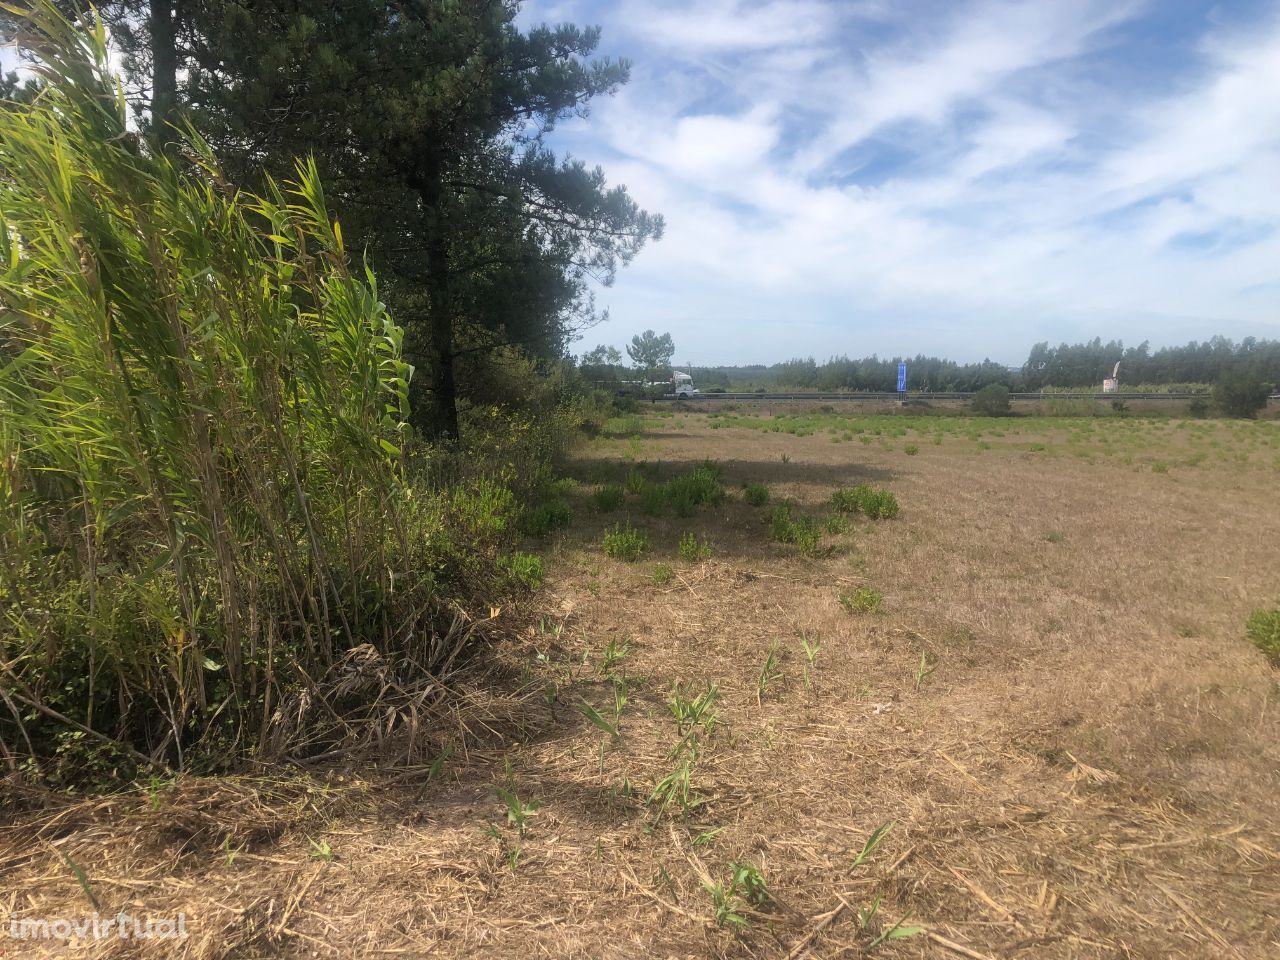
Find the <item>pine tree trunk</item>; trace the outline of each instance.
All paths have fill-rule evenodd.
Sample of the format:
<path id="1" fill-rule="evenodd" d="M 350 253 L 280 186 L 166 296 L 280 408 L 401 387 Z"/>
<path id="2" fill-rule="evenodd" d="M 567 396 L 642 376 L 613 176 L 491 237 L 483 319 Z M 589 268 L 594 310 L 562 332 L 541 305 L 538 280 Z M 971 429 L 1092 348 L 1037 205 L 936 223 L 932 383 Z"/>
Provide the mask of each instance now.
<path id="1" fill-rule="evenodd" d="M 176 120 L 177 100 L 177 72 L 176 21 L 173 0 L 150 0 L 149 20 L 148 24 L 152 50 L 152 73 L 151 128 L 153 134 L 164 144 L 172 139 L 173 132 L 170 125 Z"/>
<path id="2" fill-rule="evenodd" d="M 443 202 L 442 173 L 437 164 L 429 164 L 415 184 L 421 197 L 425 237 L 424 262 L 428 312 L 426 319 L 428 330 L 427 338 L 432 354 L 430 377 L 429 417 L 415 416 L 420 424 L 425 418 L 427 431 L 434 439 L 450 441 L 459 438 L 455 368 L 453 318 L 450 300 L 450 268 Z"/>

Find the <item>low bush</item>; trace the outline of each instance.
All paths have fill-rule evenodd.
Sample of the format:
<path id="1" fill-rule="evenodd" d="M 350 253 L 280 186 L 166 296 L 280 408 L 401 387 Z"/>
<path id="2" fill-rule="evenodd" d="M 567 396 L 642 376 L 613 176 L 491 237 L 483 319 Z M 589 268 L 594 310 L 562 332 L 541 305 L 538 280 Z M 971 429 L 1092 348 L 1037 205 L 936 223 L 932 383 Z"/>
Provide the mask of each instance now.
<path id="1" fill-rule="evenodd" d="M 763 506 L 767 504 L 769 500 L 770 494 L 768 487 L 760 483 L 746 483 L 744 490 L 744 497 L 747 503 L 752 506 Z"/>
<path id="2" fill-rule="evenodd" d="M 1213 388 L 1214 402 L 1224 415 L 1235 418 L 1252 419 L 1257 418 L 1258 412 L 1266 407 L 1271 389 L 1271 385 L 1263 382 L 1257 377 L 1242 371 L 1229 371 L 1222 375 Z"/>
<path id="3" fill-rule="evenodd" d="M 688 563 L 694 563 L 704 561 L 711 557 L 712 551 L 709 543 L 701 539 L 694 532 L 687 532 L 680 538 L 678 550 L 680 559 Z"/>
<path id="4" fill-rule="evenodd" d="M 706 463 L 696 467 L 687 474 L 675 477 L 665 483 L 647 483 L 640 492 L 640 510 L 655 517 L 671 512 L 680 517 L 688 517 L 697 513 L 699 509 L 719 504 L 725 499 L 726 492 L 721 482 L 719 469 L 715 464 Z"/>
<path id="5" fill-rule="evenodd" d="M 832 507 L 838 513 L 861 513 L 872 519 L 892 519 L 899 515 L 900 507 L 893 493 L 887 490 L 873 488 L 863 483 L 854 487 L 838 489 L 832 496 Z"/>
<path id="6" fill-rule="evenodd" d="M 636 529 L 628 525 L 616 525 L 612 530 L 606 532 L 603 539 L 603 549 L 606 556 L 628 562 L 635 562 L 648 548 L 648 539 L 644 531 Z"/>
<path id="7" fill-rule="evenodd" d="M 625 500 L 625 492 L 622 486 L 610 485 L 601 488 L 592 494 L 592 503 L 599 512 L 606 513 L 614 512 L 622 507 Z"/>
<path id="8" fill-rule="evenodd" d="M 720 480 L 720 469 L 713 464 L 704 464 L 695 468 L 689 474 L 674 478 L 665 485 L 665 493 L 666 501 L 672 511 L 678 516 L 684 517 L 693 515 L 699 508 L 719 504 L 725 498 L 725 492 Z"/>
<path id="9" fill-rule="evenodd" d="M 544 567 L 542 558 L 538 555 L 518 551 L 503 558 L 500 562 L 501 569 L 505 572 L 511 583 L 519 587 L 530 590 L 537 590 L 542 584 L 544 576 Z"/>
<path id="10" fill-rule="evenodd" d="M 520 519 L 519 528 L 522 533 L 531 537 L 543 537 L 552 531 L 568 527 L 572 521 L 572 509 L 566 501 L 561 499 L 554 499 L 526 509 Z"/>
<path id="11" fill-rule="evenodd" d="M 1280 607 L 1269 609 L 1257 609 L 1252 612 L 1246 624 L 1246 636 L 1270 661 L 1273 665 L 1280 666 Z"/>
<path id="12" fill-rule="evenodd" d="M 839 596 L 840 603 L 849 613 L 876 613 L 880 611 L 883 601 L 883 593 L 869 586 L 863 586 L 847 592 L 842 592 Z"/>
<path id="13" fill-rule="evenodd" d="M 970 407 L 973 412 L 982 416 L 1004 416 L 1010 413 L 1010 390 L 1002 384 L 989 384 L 978 391 L 970 401 Z"/>
<path id="14" fill-rule="evenodd" d="M 776 506 L 770 517 L 770 536 L 774 541 L 795 545 L 800 553 L 807 556 L 812 556 L 817 553 L 821 536 L 821 528 L 819 522 L 810 516 L 794 514 L 790 503 Z"/>
<path id="15" fill-rule="evenodd" d="M 669 584 L 673 581 L 675 574 L 673 567 L 667 563 L 659 563 L 654 568 L 652 575 L 652 579 L 655 586 L 665 586 Z"/>

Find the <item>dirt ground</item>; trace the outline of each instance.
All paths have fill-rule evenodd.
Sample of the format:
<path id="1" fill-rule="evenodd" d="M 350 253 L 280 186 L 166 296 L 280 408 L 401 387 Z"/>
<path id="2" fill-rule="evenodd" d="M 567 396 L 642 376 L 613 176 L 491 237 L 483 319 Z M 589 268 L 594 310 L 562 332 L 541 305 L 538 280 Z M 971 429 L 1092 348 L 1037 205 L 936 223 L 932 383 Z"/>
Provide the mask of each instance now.
<path id="1" fill-rule="evenodd" d="M 181 781 L 152 791 L 20 815 L 0 832 L 0 874 L 12 916 L 74 917 L 91 913 L 86 887 L 106 911 L 157 917 L 185 913 L 186 940 L 41 942 L 0 937 L 5 956 L 346 957 L 1136 957 L 1280 957 L 1280 675 L 1242 637 L 1250 609 L 1280 602 L 1280 425 L 1109 418 L 1094 420 L 847 417 L 829 413 L 790 421 L 753 409 L 750 416 L 680 412 L 617 424 L 568 465 L 573 524 L 544 543 L 548 575 L 533 620 L 498 645 L 512 695 L 467 728 L 435 769 L 337 771 L 269 780 Z M 603 484 L 676 476 L 709 459 L 719 465 L 731 497 L 688 518 L 646 516 L 631 493 L 617 512 L 598 513 L 591 496 Z M 833 491 L 860 482 L 892 490 L 902 507 L 898 518 L 831 526 L 812 557 L 769 538 L 771 506 L 783 501 L 827 524 Z M 716 723 L 684 754 L 670 704 L 675 683 L 691 698 L 714 684 Z M 648 534 L 648 550 L 634 564 L 603 556 L 602 534 L 627 519 Z M 687 808 L 645 801 L 688 758 Z M 766 898 L 732 889 L 734 864 L 752 867 L 767 884 Z M 884 595 L 879 612 L 849 612 L 840 599 L 865 586 Z M 677 543 L 688 532 L 710 544 L 710 558 L 680 560 Z M 745 482 L 768 485 L 770 505 L 745 503 Z M 879 826 L 893 824 L 862 864 L 854 861 Z M 657 565 L 671 565 L 670 582 L 655 583 Z"/>

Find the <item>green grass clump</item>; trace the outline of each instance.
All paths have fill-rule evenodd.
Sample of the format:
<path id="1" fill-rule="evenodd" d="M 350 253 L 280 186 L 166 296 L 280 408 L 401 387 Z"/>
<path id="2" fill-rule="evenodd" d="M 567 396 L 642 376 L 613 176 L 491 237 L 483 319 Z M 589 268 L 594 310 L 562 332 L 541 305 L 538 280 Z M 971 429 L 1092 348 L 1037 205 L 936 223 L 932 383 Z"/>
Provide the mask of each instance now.
<path id="1" fill-rule="evenodd" d="M 919 453 L 919 449 L 917 445 L 913 444 L 904 445 L 904 453 L 909 456 L 914 456 Z"/>
<path id="2" fill-rule="evenodd" d="M 790 504 L 781 504 L 772 511 L 770 522 L 770 538 L 776 541 L 795 545 L 803 555 L 812 556 L 817 553 L 821 536 L 821 527 L 818 521 L 811 517 L 794 513 Z"/>
<path id="3" fill-rule="evenodd" d="M 1270 609 L 1257 609 L 1252 612 L 1246 624 L 1246 636 L 1275 666 L 1280 666 L 1280 607 Z"/>
<path id="4" fill-rule="evenodd" d="M 662 484 L 652 483 L 645 485 L 640 492 L 640 510 L 650 516 L 660 516 L 671 512 L 680 517 L 688 517 L 697 513 L 699 509 L 720 504 L 727 494 L 721 482 L 719 467 L 713 464 L 707 463 L 698 466 L 688 473 L 674 478 Z"/>
<path id="5" fill-rule="evenodd" d="M 684 517 L 693 515 L 699 508 L 718 504 L 724 500 L 725 492 L 720 480 L 720 469 L 713 464 L 704 464 L 695 468 L 689 474 L 669 480 L 665 487 L 666 501 L 671 510 L 678 516 Z"/>
<path id="6" fill-rule="evenodd" d="M 572 521 L 572 510 L 568 503 L 560 498 L 526 509 L 521 518 L 519 526 L 522 533 L 532 537 L 543 537 L 553 530 L 567 528 Z"/>
<path id="7" fill-rule="evenodd" d="M 850 591 L 842 592 L 839 596 L 840 603 L 849 613 L 866 613 L 871 614 L 878 613 L 882 606 L 884 597 L 882 592 L 868 586 L 863 586 Z"/>
<path id="8" fill-rule="evenodd" d="M 628 525 L 618 525 L 605 533 L 603 540 L 603 549 L 606 556 L 628 562 L 635 562 L 648 548 L 648 538 L 644 531 L 636 529 Z"/>
<path id="9" fill-rule="evenodd" d="M 752 506 L 763 506 L 768 503 L 770 495 L 768 487 L 761 483 L 746 483 L 744 490 L 744 497 L 747 503 Z"/>
<path id="10" fill-rule="evenodd" d="M 542 585 L 544 577 L 544 567 L 542 558 L 538 555 L 517 551 L 503 558 L 500 562 L 500 566 L 512 583 L 520 587 L 531 590 L 536 590 Z"/>
<path id="11" fill-rule="evenodd" d="M 674 568 L 669 564 L 664 562 L 656 565 L 653 570 L 652 575 L 652 579 L 655 586 L 665 586 L 671 583 L 675 576 Z"/>
<path id="12" fill-rule="evenodd" d="M 438 461 L 407 428 L 411 368 L 402 354 L 403 335 L 355 244 L 347 250 L 313 161 L 299 162 L 293 183 L 265 182 L 260 196 L 227 183 L 207 145 L 168 129 L 171 152 L 136 134 L 110 65 L 105 33 L 76 29 L 40 2 L 20 11 L 42 60 L 39 97 L 0 108 L 0 202 L 6 258 L 0 277 L 0 545 L 0 647 L 5 665 L 0 745 L 8 770 L 120 787 L 149 765 L 207 773 L 267 751 L 286 753 L 301 742 L 275 718 L 278 705 L 316 683 L 358 644 L 394 664 L 434 671 L 458 651 L 452 639 L 425 647 L 418 640 L 448 626 L 453 600 L 497 601 L 511 576 L 535 580 L 534 563 L 504 556 L 521 514 L 507 486 L 483 480 L 447 488 L 424 482 Z M 348 735 L 315 714 L 305 723 L 308 751 Z M 476 476 L 498 475 L 494 444 L 468 455 Z M 527 459 L 523 479 L 540 481 L 544 463 Z"/>
<path id="13" fill-rule="evenodd" d="M 628 473 L 624 481 L 624 485 L 627 492 L 634 495 L 640 495 L 647 485 L 646 477 L 639 469 L 632 469 Z"/>
<path id="14" fill-rule="evenodd" d="M 701 539 L 694 532 L 686 532 L 680 539 L 678 550 L 680 559 L 689 563 L 694 563 L 704 561 L 710 558 L 712 551 L 709 543 Z"/>
<path id="15" fill-rule="evenodd" d="M 832 495 L 832 507 L 838 513 L 862 513 L 873 519 L 890 519 L 899 515 L 900 508 L 895 496 L 889 490 L 875 489 L 863 483 L 850 488 L 840 488 Z"/>
<path id="16" fill-rule="evenodd" d="M 614 512 L 622 507 L 625 499 L 625 492 L 622 486 L 610 485 L 601 488 L 592 495 L 592 502 L 596 509 L 602 513 Z"/>

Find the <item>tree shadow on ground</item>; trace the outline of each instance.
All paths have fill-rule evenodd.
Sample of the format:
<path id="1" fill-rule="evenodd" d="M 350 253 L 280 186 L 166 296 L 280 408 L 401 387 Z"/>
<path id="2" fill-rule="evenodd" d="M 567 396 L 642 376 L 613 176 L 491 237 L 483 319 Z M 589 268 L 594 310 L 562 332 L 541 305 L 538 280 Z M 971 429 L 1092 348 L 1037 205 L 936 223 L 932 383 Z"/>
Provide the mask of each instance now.
<path id="1" fill-rule="evenodd" d="M 620 483 L 634 470 L 642 474 L 647 480 L 659 482 L 687 473 L 703 463 L 712 462 L 721 469 L 723 482 L 731 488 L 748 482 L 770 484 L 796 484 L 832 487 L 862 483 L 889 483 L 899 475 L 896 471 L 859 462 L 837 463 L 818 463 L 798 461 L 723 459 L 688 457 L 663 458 L 659 460 L 629 461 L 612 458 L 578 457 L 566 461 L 563 468 L 566 475 L 584 483 Z"/>

